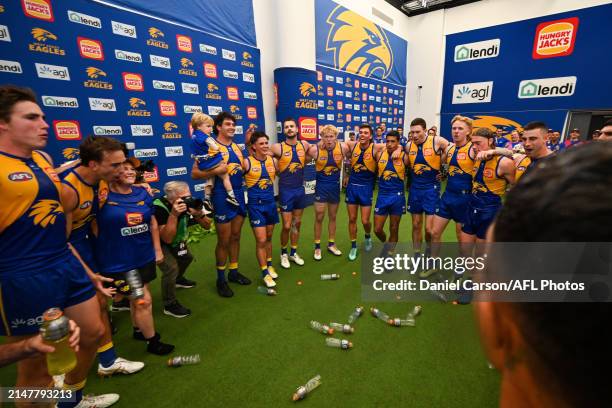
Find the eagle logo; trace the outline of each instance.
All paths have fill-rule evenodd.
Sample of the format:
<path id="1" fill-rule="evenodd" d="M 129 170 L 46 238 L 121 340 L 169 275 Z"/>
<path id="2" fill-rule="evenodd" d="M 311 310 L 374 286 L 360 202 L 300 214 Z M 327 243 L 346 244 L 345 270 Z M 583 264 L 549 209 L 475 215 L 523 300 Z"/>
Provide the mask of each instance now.
<path id="1" fill-rule="evenodd" d="M 265 190 L 271 185 L 271 181 L 266 179 L 260 179 L 257 184 L 260 189 Z"/>
<path id="2" fill-rule="evenodd" d="M 134 97 L 133 97 L 129 99 L 129 105 L 133 108 L 138 108 L 138 107 L 146 105 L 145 101 L 144 101 L 141 99 Z"/>
<path id="3" fill-rule="evenodd" d="M 49 39 L 52 40 L 58 40 L 57 36 L 50 32 L 41 28 L 36 27 L 31 30 L 31 33 L 35 40 L 42 42 L 44 42 Z"/>
<path id="4" fill-rule="evenodd" d="M 235 112 L 239 111 L 239 107 L 235 105 L 230 105 L 230 111 L 231 113 L 235 113 Z"/>
<path id="5" fill-rule="evenodd" d="M 464 170 L 463 172 L 459 167 L 454 166 L 450 166 L 448 172 L 449 176 L 453 176 L 465 174 Z"/>
<path id="6" fill-rule="evenodd" d="M 62 152 L 63 157 L 68 160 L 73 160 L 79 157 L 79 149 L 77 148 L 64 148 Z"/>
<path id="7" fill-rule="evenodd" d="M 178 127 L 178 126 L 172 122 L 165 122 L 163 125 L 164 129 L 166 132 L 170 132 L 171 130 L 179 128 Z"/>
<path id="8" fill-rule="evenodd" d="M 248 60 L 252 58 L 252 55 L 249 53 L 245 51 L 242 54 L 242 56 L 244 60 Z"/>
<path id="9" fill-rule="evenodd" d="M 302 168 L 301 164 L 296 162 L 292 163 L 291 163 L 288 168 L 289 173 L 294 173 L 300 169 Z"/>
<path id="10" fill-rule="evenodd" d="M 326 166 L 325 168 L 324 166 L 323 173 L 328 176 L 329 176 L 339 171 L 340 170 L 336 167 L 332 166 Z"/>
<path id="11" fill-rule="evenodd" d="M 488 191 L 486 187 L 482 184 L 475 181 L 473 183 L 472 189 L 472 193 L 482 192 L 485 193 Z"/>
<path id="12" fill-rule="evenodd" d="M 58 215 L 62 214 L 64 211 L 59 202 L 55 200 L 44 199 L 39 201 L 34 205 L 32 207 L 30 212 L 28 216 L 33 217 L 33 221 L 34 225 L 38 225 L 45 229 L 49 224 L 54 224 Z"/>
<path id="13" fill-rule="evenodd" d="M 239 165 L 241 164 L 233 163 L 229 163 L 228 166 L 228 174 L 231 176 L 238 174 L 238 172 L 241 166 Z"/>
<path id="14" fill-rule="evenodd" d="M 364 18 L 356 13 L 341 6 L 337 6 L 330 14 L 326 21 L 330 25 L 326 45 L 326 51 L 334 53 L 334 64 L 335 68 L 368 77 L 378 74 L 383 80 L 390 75 L 393 64 L 393 55 L 389 40 L 384 30 L 372 22 Z"/>
<path id="15" fill-rule="evenodd" d="M 383 176 L 383 180 L 388 181 L 393 178 L 398 178 L 398 176 L 394 171 L 390 170 L 385 170 L 383 173 L 382 178 Z"/>
<path id="16" fill-rule="evenodd" d="M 360 163 L 353 166 L 352 171 L 356 173 L 368 170 L 366 166 Z"/>
<path id="17" fill-rule="evenodd" d="M 312 84 L 307 82 L 302 82 L 300 85 L 299 89 L 302 96 L 307 97 L 312 93 L 316 93 L 316 90 Z"/>
<path id="18" fill-rule="evenodd" d="M 473 130 L 475 131 L 479 128 L 486 128 L 494 132 L 498 129 L 502 129 L 504 132 L 504 134 L 510 134 L 514 130 L 521 132 L 523 129 L 521 124 L 512 120 L 507 118 L 494 116 L 476 115 L 473 122 Z"/>
<path id="19" fill-rule="evenodd" d="M 150 27 L 148 31 L 149 35 L 153 38 L 165 37 L 163 36 L 165 36 L 163 32 L 160 30 L 154 27 Z"/>
<path id="20" fill-rule="evenodd" d="M 209 83 L 207 86 L 208 91 L 211 92 L 217 91 L 219 88 L 215 84 Z"/>
<path id="21" fill-rule="evenodd" d="M 185 68 L 190 67 L 188 66 L 192 66 L 195 64 L 189 59 L 184 57 L 180 59 L 181 66 Z"/>
<path id="22" fill-rule="evenodd" d="M 89 78 L 96 79 L 101 76 L 102 76 L 106 77 L 107 75 L 105 72 L 97 68 L 93 67 L 88 67 L 87 69 L 86 67 L 86 72 Z"/>
<path id="23" fill-rule="evenodd" d="M 416 175 L 420 175 L 424 173 L 426 171 L 430 169 L 430 167 L 426 165 L 422 164 L 415 164 L 414 167 L 414 172 Z"/>

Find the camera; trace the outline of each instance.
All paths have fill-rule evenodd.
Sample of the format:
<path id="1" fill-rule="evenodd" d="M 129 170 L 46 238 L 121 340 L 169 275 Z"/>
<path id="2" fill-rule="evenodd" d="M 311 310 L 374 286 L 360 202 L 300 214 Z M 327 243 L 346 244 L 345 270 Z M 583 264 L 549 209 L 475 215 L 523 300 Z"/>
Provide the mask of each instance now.
<path id="1" fill-rule="evenodd" d="M 181 199 L 185 204 L 187 207 L 198 211 L 202 209 L 203 207 L 203 200 L 199 198 L 196 198 L 192 196 L 185 196 L 187 197 L 182 197 Z"/>

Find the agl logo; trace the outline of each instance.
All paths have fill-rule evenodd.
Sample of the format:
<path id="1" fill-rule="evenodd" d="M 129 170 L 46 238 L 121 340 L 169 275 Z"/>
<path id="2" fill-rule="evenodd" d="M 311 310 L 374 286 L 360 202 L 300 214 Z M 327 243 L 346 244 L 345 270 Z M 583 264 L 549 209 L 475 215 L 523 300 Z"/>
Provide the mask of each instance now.
<path id="1" fill-rule="evenodd" d="M 538 25 L 536 29 L 532 57 L 538 59 L 565 56 L 572 54 L 579 22 L 577 17 L 563 19 L 550 22 L 545 22 Z"/>

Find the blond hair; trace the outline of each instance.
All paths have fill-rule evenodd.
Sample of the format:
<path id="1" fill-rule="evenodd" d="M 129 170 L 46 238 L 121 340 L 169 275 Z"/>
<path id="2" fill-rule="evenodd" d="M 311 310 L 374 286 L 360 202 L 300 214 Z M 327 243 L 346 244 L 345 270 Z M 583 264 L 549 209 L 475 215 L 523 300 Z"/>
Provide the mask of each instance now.
<path id="1" fill-rule="evenodd" d="M 335 136 L 337 136 L 339 132 L 338 133 L 338 129 L 334 126 L 329 124 L 327 125 L 325 125 L 320 128 L 319 133 L 322 137 L 325 134 L 332 134 Z"/>
<path id="2" fill-rule="evenodd" d="M 467 116 L 457 115 L 453 117 L 451 121 L 451 126 L 456 121 L 461 121 L 465 123 L 470 129 L 471 130 L 473 126 L 473 120 Z"/>
<path id="3" fill-rule="evenodd" d="M 198 128 L 203 124 L 210 124 L 212 127 L 214 122 L 211 117 L 201 112 L 197 112 L 193 114 L 193 115 L 190 122 L 191 125 L 194 130 Z"/>

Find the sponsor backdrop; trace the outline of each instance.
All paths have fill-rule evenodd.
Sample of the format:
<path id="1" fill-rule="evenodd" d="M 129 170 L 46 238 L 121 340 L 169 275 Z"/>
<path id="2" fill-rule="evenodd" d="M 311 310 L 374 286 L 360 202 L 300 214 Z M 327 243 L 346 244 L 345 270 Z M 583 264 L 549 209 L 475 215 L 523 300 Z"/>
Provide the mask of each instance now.
<path id="1" fill-rule="evenodd" d="M 370 78 L 366 78 L 322 66 L 317 64 L 317 82 L 318 112 L 317 117 L 319 125 L 333 124 L 343 131 L 356 130 L 360 124 L 365 123 L 376 124 L 387 123 L 387 129 L 395 129 L 399 126 L 403 126 L 405 91 L 405 87 L 396 85 Z"/>
<path id="2" fill-rule="evenodd" d="M 612 39 L 606 27 L 612 11 L 612 4 L 589 8 L 450 35 L 446 36 L 446 54 L 441 123 L 443 136 L 450 137 L 450 120 L 456 114 L 460 113 L 479 118 L 477 124 L 493 128 L 501 127 L 508 132 L 533 120 L 543 120 L 556 130 L 562 130 L 568 110 L 581 109 L 612 109 L 612 96 L 606 90 L 612 89 L 612 81 L 607 64 L 601 62 L 609 60 L 606 53 L 612 46 Z"/>
<path id="3" fill-rule="evenodd" d="M 318 64 L 344 71 L 354 73 L 364 77 L 380 79 L 400 85 L 405 86 L 406 78 L 407 42 L 394 34 L 384 29 L 356 13 L 330 0 L 316 0 L 315 4 L 316 36 L 316 59 Z"/>
<path id="4" fill-rule="evenodd" d="M 194 112 L 201 111 L 213 115 L 222 110 L 231 111 L 238 119 L 236 142 L 244 143 L 243 131 L 252 123 L 264 128 L 261 95 L 259 53 L 257 49 L 125 11 L 84 0 L 62 1 L 40 0 L 20 0 L 6 3 L 0 9 L 0 82 L 28 86 L 36 90 L 50 125 L 48 150 L 57 164 L 77 157 L 80 140 L 91 134 L 112 136 L 122 141 L 135 143 L 134 155 L 142 159 L 152 159 L 158 166 L 155 172 L 145 175 L 160 190 L 163 182 L 176 179 L 191 180 L 188 174 L 191 164 L 189 156 L 189 119 Z"/>

